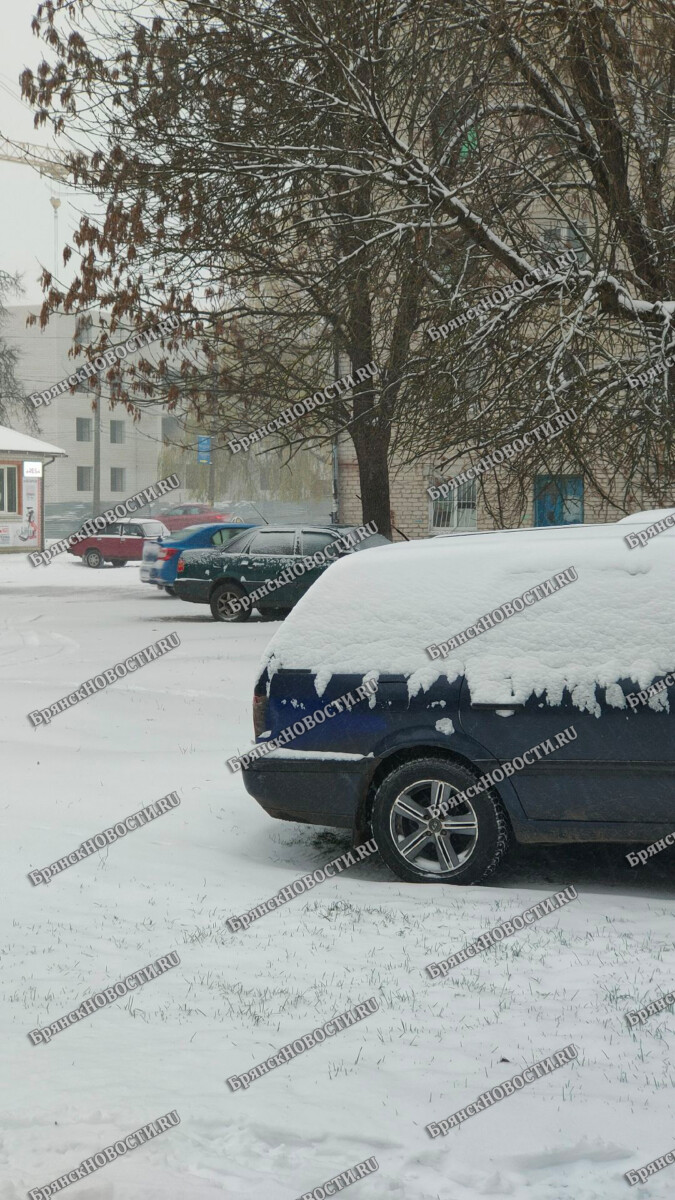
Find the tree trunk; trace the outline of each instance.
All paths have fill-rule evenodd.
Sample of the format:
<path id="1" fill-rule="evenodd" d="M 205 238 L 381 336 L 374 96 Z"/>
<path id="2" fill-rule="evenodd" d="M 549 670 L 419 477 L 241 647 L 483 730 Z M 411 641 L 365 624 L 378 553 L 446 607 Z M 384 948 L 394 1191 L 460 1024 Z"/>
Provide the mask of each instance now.
<path id="1" fill-rule="evenodd" d="M 374 520 L 380 534 L 391 538 L 391 526 L 389 468 L 388 457 L 390 437 L 389 429 L 357 422 L 350 432 L 355 447 L 359 470 L 360 491 L 364 524 Z"/>

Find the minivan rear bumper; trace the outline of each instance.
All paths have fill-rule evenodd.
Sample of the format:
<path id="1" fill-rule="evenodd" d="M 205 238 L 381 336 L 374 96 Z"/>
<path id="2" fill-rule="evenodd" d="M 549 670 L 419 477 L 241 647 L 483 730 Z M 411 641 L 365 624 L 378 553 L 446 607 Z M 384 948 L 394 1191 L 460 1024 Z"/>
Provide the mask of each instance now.
<path id="1" fill-rule="evenodd" d="M 310 761 L 294 759 L 261 759 L 255 761 L 242 771 L 243 781 L 247 790 L 270 816 L 278 819 L 350 829 L 354 827 L 357 811 L 377 763 L 373 757 L 349 761 L 336 759 Z"/>

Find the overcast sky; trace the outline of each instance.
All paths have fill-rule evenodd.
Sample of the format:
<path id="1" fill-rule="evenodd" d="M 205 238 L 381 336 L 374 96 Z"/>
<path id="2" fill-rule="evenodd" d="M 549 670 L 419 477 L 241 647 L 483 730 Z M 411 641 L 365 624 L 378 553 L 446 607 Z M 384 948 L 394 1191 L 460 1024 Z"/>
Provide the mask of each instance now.
<path id="1" fill-rule="evenodd" d="M 59 226 L 59 280 L 68 279 L 72 273 L 71 263 L 66 273 L 62 265 L 61 250 L 66 241 L 71 239 L 86 199 L 68 186 L 40 175 L 28 166 L 0 161 L 0 268 L 23 276 L 24 295 L 8 299 L 8 303 L 40 303 L 42 299 L 39 278 L 43 265 L 54 271 L 54 212 L 49 198 L 53 195 L 61 200 L 58 216 Z M 3 7 L 3 27 L 0 39 L 0 135 L 44 147 L 53 145 L 48 127 L 33 129 L 33 111 L 20 97 L 19 75 L 26 65 L 35 70 L 42 57 L 42 42 L 31 33 L 31 20 L 37 8 L 38 0 L 10 0 Z"/>

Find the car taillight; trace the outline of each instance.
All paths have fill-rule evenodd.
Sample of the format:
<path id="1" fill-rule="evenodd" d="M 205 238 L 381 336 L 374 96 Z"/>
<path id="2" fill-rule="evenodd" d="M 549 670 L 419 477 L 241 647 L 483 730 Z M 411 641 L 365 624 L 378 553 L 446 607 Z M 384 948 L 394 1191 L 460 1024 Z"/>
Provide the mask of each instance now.
<path id="1" fill-rule="evenodd" d="M 179 553 L 179 548 L 170 548 L 162 547 L 159 551 L 158 556 L 158 560 L 162 560 L 162 561 L 170 559 Z"/>
<path id="2" fill-rule="evenodd" d="M 253 717 L 254 735 L 257 740 L 266 728 L 268 702 L 268 698 L 265 693 L 259 694 L 254 691 L 253 704 Z"/>
<path id="3" fill-rule="evenodd" d="M 185 564 L 183 559 L 181 555 L 178 561 L 177 568 L 177 573 L 183 573 L 185 568 Z"/>

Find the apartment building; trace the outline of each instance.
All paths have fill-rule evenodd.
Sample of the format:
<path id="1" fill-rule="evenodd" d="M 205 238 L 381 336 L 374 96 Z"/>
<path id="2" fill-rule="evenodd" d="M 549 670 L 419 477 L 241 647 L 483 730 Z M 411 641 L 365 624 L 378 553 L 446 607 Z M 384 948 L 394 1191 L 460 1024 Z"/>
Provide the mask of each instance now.
<path id="1" fill-rule="evenodd" d="M 158 478 L 159 457 L 172 417 L 167 418 L 160 406 L 144 409 L 140 421 L 135 422 L 122 406 L 109 409 L 104 386 L 100 413 L 91 409 L 98 381 L 93 378 L 78 386 L 74 393 L 65 392 L 37 410 L 40 437 L 63 448 L 67 456 L 54 462 L 46 478 L 45 501 L 47 505 L 93 501 L 96 447 L 100 446 L 100 502 L 105 507 L 147 486 Z M 3 336 L 21 354 L 16 373 L 27 395 L 50 388 L 73 372 L 74 360 L 68 355 L 75 341 L 76 318 L 73 314 L 54 315 L 43 332 L 38 325 L 26 326 L 30 313 L 39 313 L 39 307 L 20 305 L 8 307 Z M 99 317 L 94 313 L 91 327 L 79 338 L 82 343 L 90 341 Z M 148 345 L 141 354 L 148 359 L 157 353 L 157 345 Z"/>

